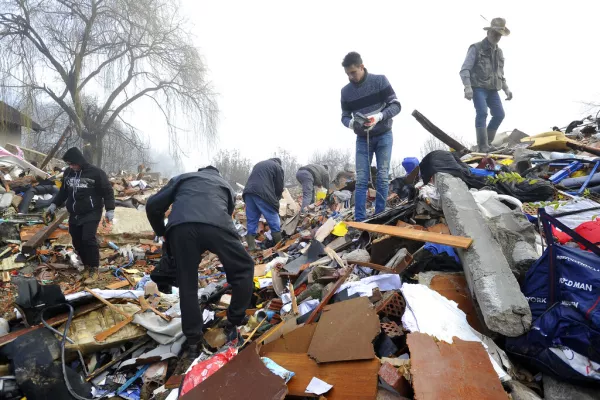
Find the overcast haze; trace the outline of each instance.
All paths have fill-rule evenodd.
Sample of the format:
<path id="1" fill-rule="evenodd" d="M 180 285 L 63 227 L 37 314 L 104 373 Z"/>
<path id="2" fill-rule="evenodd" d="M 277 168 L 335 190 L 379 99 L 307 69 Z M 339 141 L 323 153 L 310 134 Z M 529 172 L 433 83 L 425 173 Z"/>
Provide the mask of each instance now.
<path id="1" fill-rule="evenodd" d="M 340 89 L 348 82 L 340 63 L 348 51 L 359 51 L 369 72 L 387 75 L 402 105 L 402 111 L 394 120 L 394 159 L 420 155 L 420 148 L 429 135 L 410 114 L 416 108 L 443 130 L 475 142 L 474 123 L 475 112 L 472 103 L 464 99 L 459 71 L 469 45 L 484 38 L 486 22 L 482 18 L 504 17 L 512 34 L 499 42 L 505 56 L 505 74 L 515 99 L 504 104 L 507 115 L 499 131 L 519 129 L 529 134 L 545 132 L 555 125 L 564 126 L 585 113 L 584 101 L 600 101 L 598 22 L 600 18 L 600 1 L 426 1 L 418 2 L 390 1 L 203 1 L 183 0 L 182 14 L 189 19 L 198 46 L 206 61 L 220 107 L 219 137 L 214 146 L 188 150 L 190 157 L 183 162 L 187 170 L 207 163 L 218 148 L 237 149 L 254 162 L 272 156 L 277 147 L 287 148 L 304 163 L 316 149 L 338 148 L 354 150 L 355 135 L 340 123 Z M 166 146 L 160 115 L 145 112 L 139 106 L 134 116 L 136 126 L 151 136 L 155 147 Z"/>

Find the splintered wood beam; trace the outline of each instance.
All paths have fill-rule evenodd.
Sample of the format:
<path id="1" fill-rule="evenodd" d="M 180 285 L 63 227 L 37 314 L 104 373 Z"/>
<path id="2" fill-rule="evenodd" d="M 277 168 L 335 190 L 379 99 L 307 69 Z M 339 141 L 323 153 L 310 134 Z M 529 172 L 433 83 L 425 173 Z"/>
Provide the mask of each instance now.
<path id="1" fill-rule="evenodd" d="M 37 232 L 35 235 L 22 246 L 22 252 L 25 254 L 34 254 L 37 248 L 41 246 L 44 242 L 59 226 L 68 214 L 66 210 L 64 210 L 58 214 L 55 219 L 51 224 Z"/>

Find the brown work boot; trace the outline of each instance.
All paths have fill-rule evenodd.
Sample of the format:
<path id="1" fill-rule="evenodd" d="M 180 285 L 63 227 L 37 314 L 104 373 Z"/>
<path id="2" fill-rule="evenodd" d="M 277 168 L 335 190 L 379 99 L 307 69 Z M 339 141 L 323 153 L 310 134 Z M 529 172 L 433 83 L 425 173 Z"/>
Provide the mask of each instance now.
<path id="1" fill-rule="evenodd" d="M 98 280 L 99 277 L 98 268 L 86 268 L 82 276 L 84 280 L 84 285 L 88 286 L 94 283 Z"/>

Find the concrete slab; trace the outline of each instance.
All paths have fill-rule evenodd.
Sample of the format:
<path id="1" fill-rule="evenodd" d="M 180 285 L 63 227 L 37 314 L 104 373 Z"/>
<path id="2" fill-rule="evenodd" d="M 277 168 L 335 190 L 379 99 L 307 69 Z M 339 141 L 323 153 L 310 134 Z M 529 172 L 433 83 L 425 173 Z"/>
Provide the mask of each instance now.
<path id="1" fill-rule="evenodd" d="M 600 390 L 597 388 L 577 386 L 564 382 L 558 380 L 548 375 L 544 375 L 543 380 L 544 396 L 545 400 L 562 400 L 566 399 L 587 400 L 600 400 Z"/>
<path id="2" fill-rule="evenodd" d="M 530 308 L 508 263 L 497 240 L 493 236 L 466 185 L 463 181 L 448 174 L 439 173 L 435 175 L 436 186 L 441 197 L 444 214 L 452 234 L 462 236 L 470 237 L 474 239 L 472 246 L 467 250 L 457 250 L 462 263 L 469 286 L 481 309 L 487 327 L 491 330 L 507 336 L 518 336 L 526 332 L 530 327 L 532 320 Z"/>

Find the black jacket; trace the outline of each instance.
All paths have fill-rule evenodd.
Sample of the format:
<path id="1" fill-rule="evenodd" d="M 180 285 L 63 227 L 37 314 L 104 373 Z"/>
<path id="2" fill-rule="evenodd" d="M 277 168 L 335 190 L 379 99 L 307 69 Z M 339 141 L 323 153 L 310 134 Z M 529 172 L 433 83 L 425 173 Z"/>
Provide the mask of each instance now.
<path id="1" fill-rule="evenodd" d="M 103 206 L 107 211 L 115 209 L 114 192 L 106 174 L 102 169 L 88 163 L 81 152 L 78 148 L 73 147 L 68 150 L 63 157 L 64 162 L 77 164 L 81 166 L 81 170 L 76 172 L 70 168 L 65 169 L 60 190 L 53 202 L 58 207 L 62 206 L 66 200 L 66 207 L 70 215 L 69 223 L 76 225 L 92 221 L 101 221 Z"/>
<path id="2" fill-rule="evenodd" d="M 168 230 L 174 226 L 186 223 L 204 223 L 235 232 L 231 215 L 235 207 L 234 193 L 232 188 L 216 169 L 210 167 L 201 169 L 199 171 L 180 175 L 173 178 L 157 193 L 149 198 L 146 205 L 146 211 L 148 219 L 155 233 L 160 236 L 165 236 Z M 164 225 L 165 214 L 172 204 L 172 209 L 168 219 L 168 225 Z"/>
<path id="3" fill-rule="evenodd" d="M 249 177 L 243 193 L 244 199 L 247 194 L 252 194 L 256 195 L 272 206 L 275 210 L 279 211 L 279 200 L 281 199 L 284 187 L 284 172 L 281 164 L 281 160 L 277 158 L 273 158 L 258 163 L 254 166 Z"/>
<path id="4" fill-rule="evenodd" d="M 313 177 L 314 181 L 314 186 L 321 187 L 325 187 L 323 188 L 329 189 L 329 174 L 327 169 L 323 165 L 315 164 L 309 164 L 298 169 L 301 170 L 306 170 L 310 172 Z"/>

